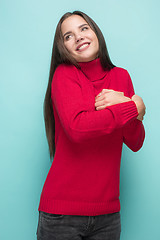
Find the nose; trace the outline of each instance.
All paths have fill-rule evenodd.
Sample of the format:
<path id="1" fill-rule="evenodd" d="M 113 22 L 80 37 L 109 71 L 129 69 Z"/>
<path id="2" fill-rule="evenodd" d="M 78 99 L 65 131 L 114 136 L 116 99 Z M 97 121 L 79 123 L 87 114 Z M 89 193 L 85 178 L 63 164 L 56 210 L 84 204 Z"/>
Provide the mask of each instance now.
<path id="1" fill-rule="evenodd" d="M 84 39 L 82 36 L 78 35 L 76 37 L 76 42 L 80 42 L 79 41 Z"/>

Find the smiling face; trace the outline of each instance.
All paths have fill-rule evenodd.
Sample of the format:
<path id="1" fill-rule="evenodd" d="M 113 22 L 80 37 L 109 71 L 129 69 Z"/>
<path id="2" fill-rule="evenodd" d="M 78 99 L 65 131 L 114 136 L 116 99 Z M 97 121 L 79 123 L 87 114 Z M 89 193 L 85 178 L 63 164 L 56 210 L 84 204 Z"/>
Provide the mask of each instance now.
<path id="1" fill-rule="evenodd" d="M 95 33 L 88 24 L 81 16 L 77 15 L 73 15 L 64 20 L 61 26 L 61 30 L 63 37 L 64 44 L 69 53 L 74 57 L 77 62 L 87 62 L 93 60 L 97 57 L 98 57 L 99 45 L 98 39 Z"/>

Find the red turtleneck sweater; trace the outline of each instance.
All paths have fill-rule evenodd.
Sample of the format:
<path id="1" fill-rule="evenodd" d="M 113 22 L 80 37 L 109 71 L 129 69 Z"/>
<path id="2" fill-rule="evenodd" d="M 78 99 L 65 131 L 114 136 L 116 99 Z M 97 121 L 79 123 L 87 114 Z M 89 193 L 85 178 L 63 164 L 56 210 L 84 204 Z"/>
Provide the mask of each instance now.
<path id="1" fill-rule="evenodd" d="M 142 147 L 145 135 L 145 131 L 142 122 L 136 119 L 138 115 L 136 104 L 132 101 L 113 105 L 101 110 L 95 110 L 95 96 L 104 88 L 112 89 L 116 91 L 124 92 L 124 96 L 131 97 L 134 93 L 132 82 L 127 70 L 116 66 L 109 71 L 104 71 L 99 58 L 92 61 L 79 63 L 82 69 L 78 69 L 72 65 L 62 64 L 58 66 L 54 74 L 51 89 L 51 95 L 55 120 L 55 143 L 56 149 L 55 156 L 43 187 L 38 210 L 50 213 L 69 215 L 82 215 L 91 216 L 105 214 L 120 211 L 119 191 L 120 169 L 121 154 L 123 142 L 133 151 L 137 151 Z"/>

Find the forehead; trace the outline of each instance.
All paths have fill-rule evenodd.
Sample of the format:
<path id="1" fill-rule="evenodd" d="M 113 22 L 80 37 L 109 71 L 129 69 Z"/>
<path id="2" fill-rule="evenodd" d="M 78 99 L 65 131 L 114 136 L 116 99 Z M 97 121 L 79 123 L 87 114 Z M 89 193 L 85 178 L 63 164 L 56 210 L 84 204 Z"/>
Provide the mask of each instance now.
<path id="1" fill-rule="evenodd" d="M 65 31 L 71 31 L 83 24 L 88 24 L 81 16 L 75 15 L 73 15 L 64 20 L 61 26 L 62 35 Z"/>

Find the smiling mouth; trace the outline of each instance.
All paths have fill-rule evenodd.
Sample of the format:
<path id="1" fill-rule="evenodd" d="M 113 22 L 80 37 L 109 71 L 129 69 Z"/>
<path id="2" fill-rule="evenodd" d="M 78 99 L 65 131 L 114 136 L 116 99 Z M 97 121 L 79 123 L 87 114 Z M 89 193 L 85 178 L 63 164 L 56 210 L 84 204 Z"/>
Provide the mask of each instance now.
<path id="1" fill-rule="evenodd" d="M 81 51 L 85 50 L 89 47 L 90 43 L 86 43 L 84 44 L 77 49 L 75 50 L 77 51 Z"/>

